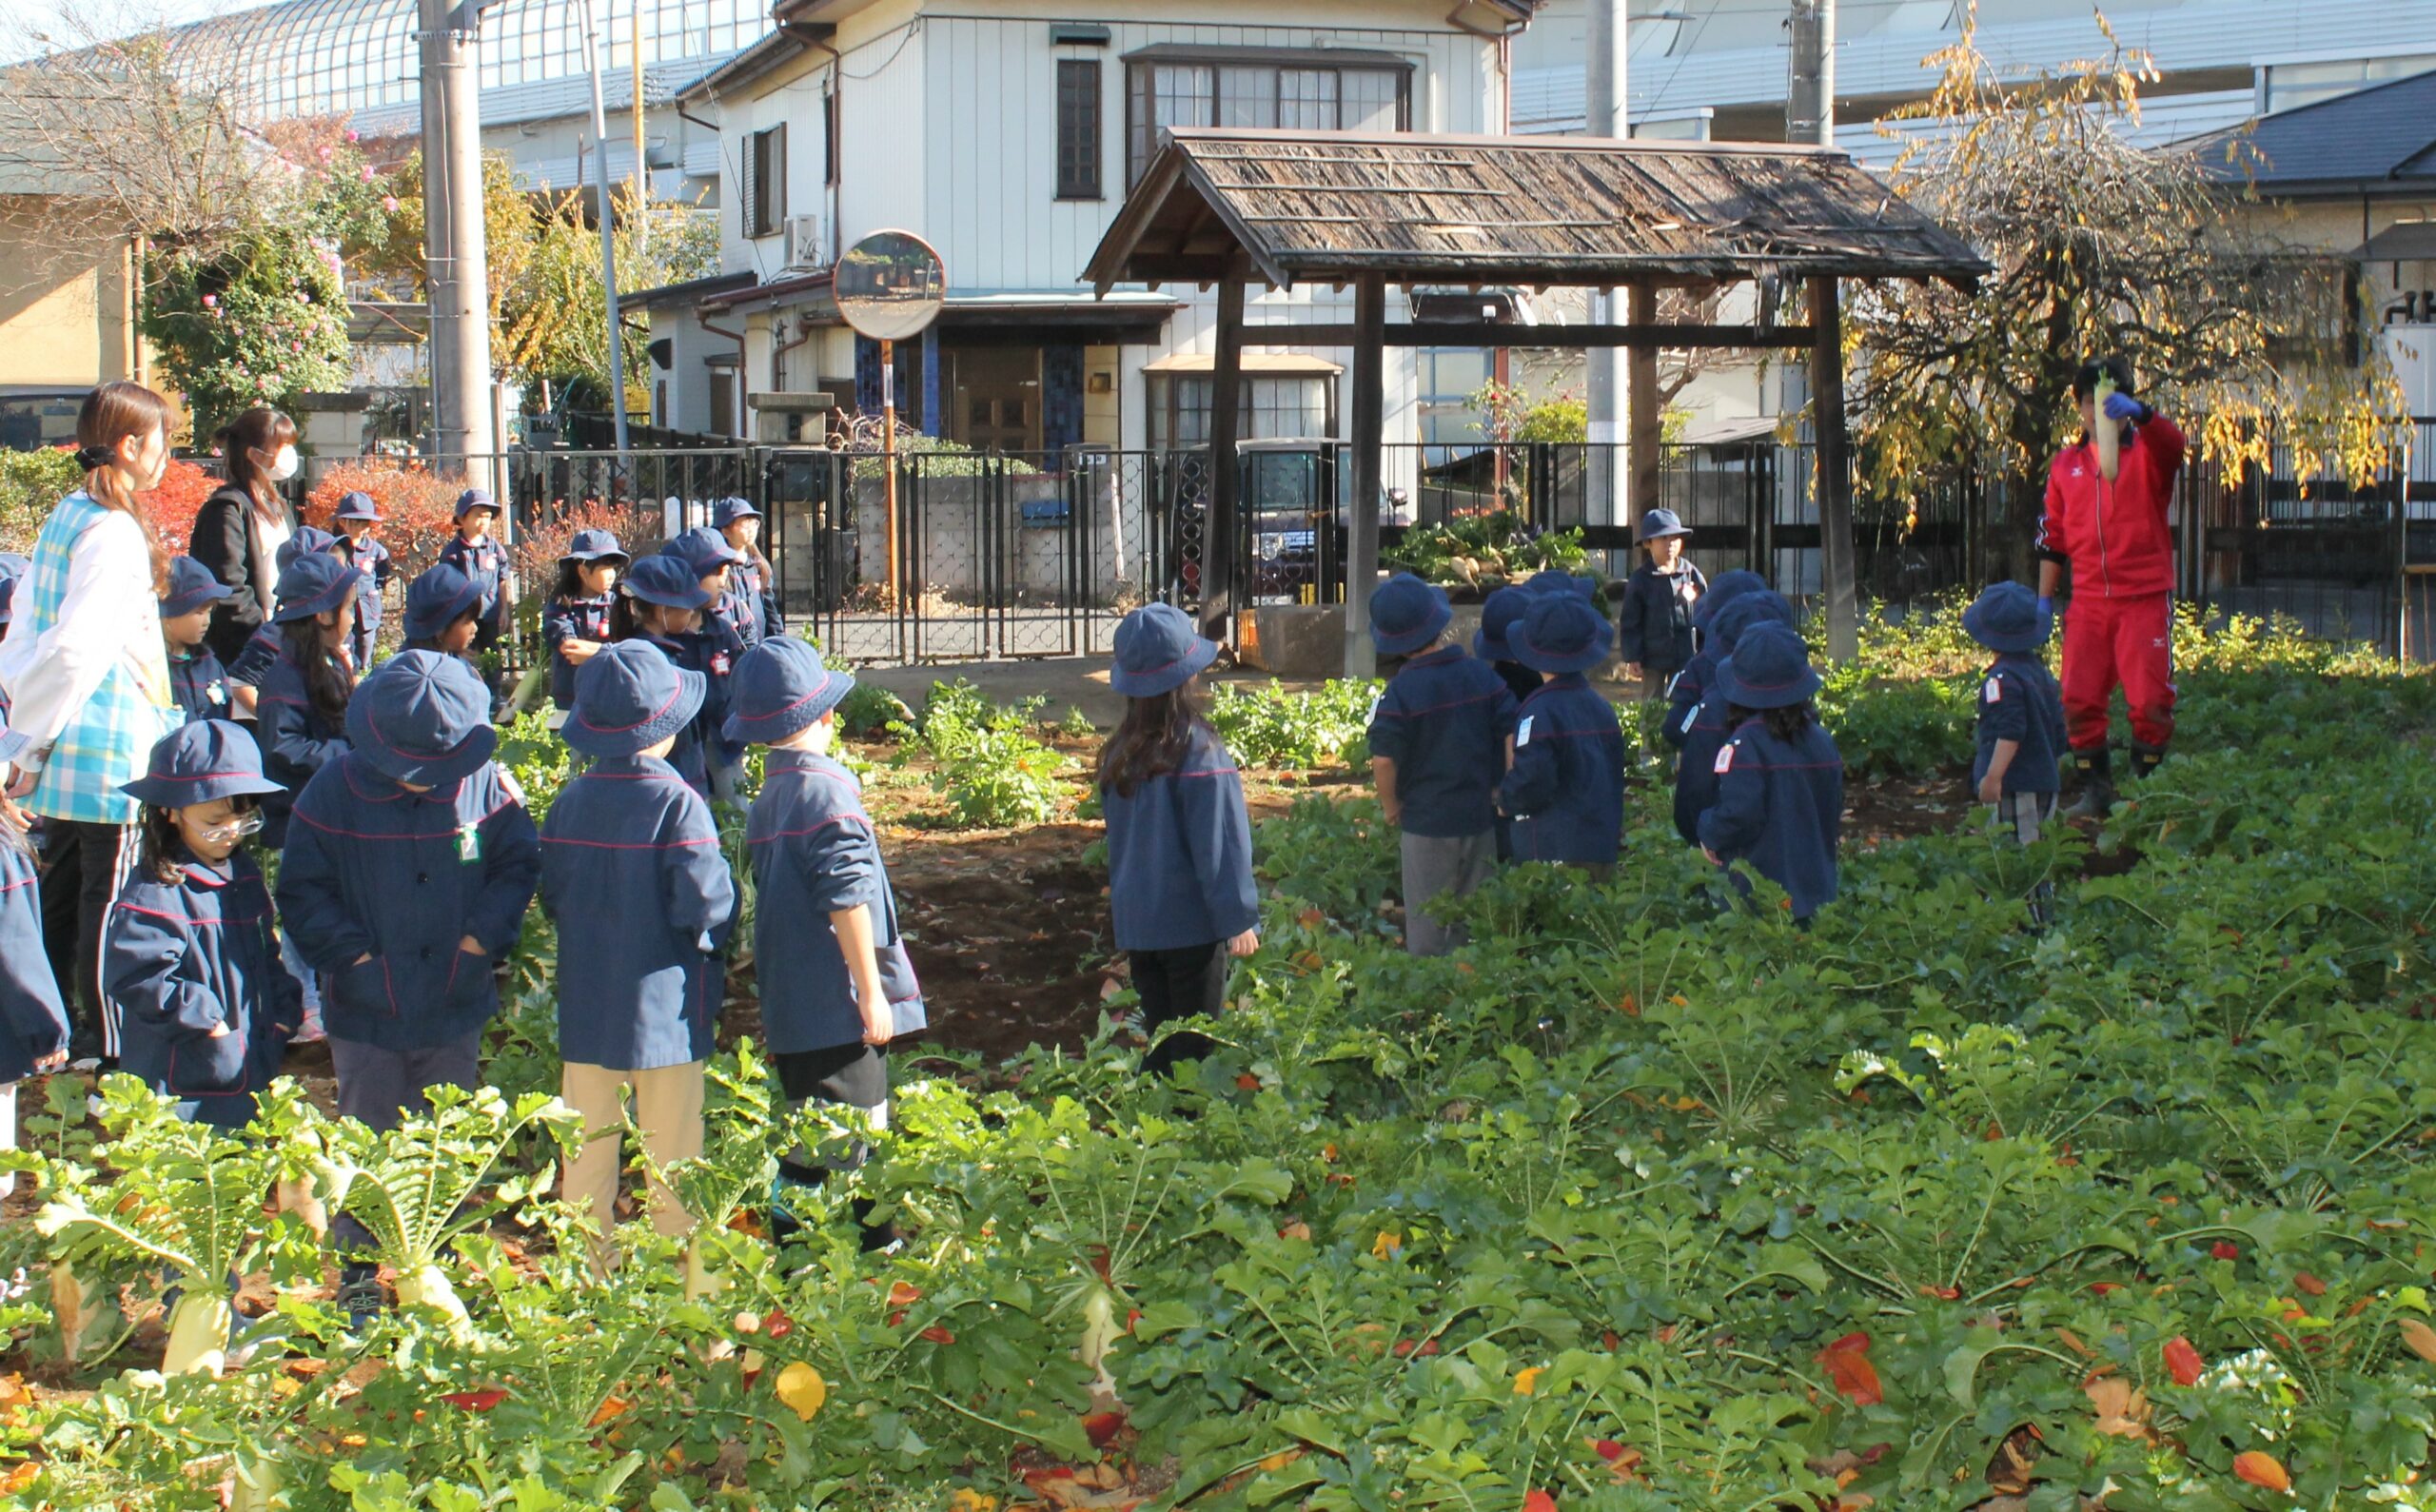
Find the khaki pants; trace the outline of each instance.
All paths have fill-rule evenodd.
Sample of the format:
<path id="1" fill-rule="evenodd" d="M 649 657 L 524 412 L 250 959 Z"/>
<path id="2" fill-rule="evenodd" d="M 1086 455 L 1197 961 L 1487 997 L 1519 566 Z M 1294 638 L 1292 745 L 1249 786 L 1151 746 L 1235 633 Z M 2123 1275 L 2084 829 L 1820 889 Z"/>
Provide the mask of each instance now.
<path id="1" fill-rule="evenodd" d="M 652 1163 L 659 1168 L 700 1155 L 703 1138 L 704 1062 L 699 1062 L 634 1072 L 572 1062 L 563 1065 L 561 1097 L 582 1116 L 584 1144 L 562 1169 L 562 1197 L 572 1208 L 588 1204 L 604 1239 L 595 1257 L 606 1263 L 605 1236 L 615 1227 L 615 1205 L 623 1166 L 621 1133 L 629 1087 L 633 1094 L 634 1115 Z M 655 1176 L 651 1182 L 652 1220 L 659 1234 L 674 1237 L 687 1232 L 692 1221 L 671 1191 Z"/>

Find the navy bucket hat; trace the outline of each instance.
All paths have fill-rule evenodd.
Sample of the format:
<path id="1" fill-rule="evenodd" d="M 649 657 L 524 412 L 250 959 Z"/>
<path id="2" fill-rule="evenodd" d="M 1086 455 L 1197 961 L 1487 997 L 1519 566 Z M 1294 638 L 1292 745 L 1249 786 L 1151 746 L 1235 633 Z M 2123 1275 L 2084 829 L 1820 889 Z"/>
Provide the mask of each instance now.
<path id="1" fill-rule="evenodd" d="M 1614 628 L 1585 597 L 1568 594 L 1544 594 L 1532 603 L 1522 620 L 1508 632 L 1508 641 L 1516 660 L 1536 671 L 1560 674 L 1585 671 L 1601 664 L 1609 657 Z"/>
<path id="2" fill-rule="evenodd" d="M 699 574 L 685 560 L 663 553 L 644 558 L 633 565 L 619 586 L 631 598 L 671 608 L 701 610 L 710 604 L 710 597 L 698 584 Z"/>
<path id="3" fill-rule="evenodd" d="M 490 721 L 491 695 L 477 672 L 461 658 L 429 651 L 403 651 L 388 659 L 359 684 L 347 708 L 346 732 L 355 753 L 399 783 L 440 788 L 479 772 L 496 751 L 498 736 Z"/>
<path id="4" fill-rule="evenodd" d="M 338 540 L 334 535 L 318 527 L 304 525 L 297 528 L 287 541 L 282 543 L 274 555 L 275 567 L 283 573 L 302 557 L 329 552 Z"/>
<path id="5" fill-rule="evenodd" d="M 243 795 L 263 795 L 285 791 L 282 784 L 264 776 L 259 741 L 244 725 L 216 718 L 193 719 L 162 738 L 152 747 L 145 775 L 119 787 L 119 791 L 139 803 L 172 809 Z"/>
<path id="6" fill-rule="evenodd" d="M 1526 591 L 1536 594 L 1558 593 L 1570 594 L 1587 600 L 1596 597 L 1597 585 L 1588 579 L 1551 568 L 1536 573 L 1522 584 Z"/>
<path id="7" fill-rule="evenodd" d="M 1719 663 L 1716 687 L 1730 704 L 1755 710 L 1793 706 L 1810 699 L 1822 685 L 1822 680 L 1810 664 L 1807 645 L 1790 627 L 1770 623 L 1752 626 L 1740 638 L 1732 655 Z"/>
<path id="8" fill-rule="evenodd" d="M 1708 636 L 1721 651 L 1730 654 L 1743 635 L 1756 625 L 1772 623 L 1791 629 L 1796 621 L 1790 603 L 1771 590 L 1761 589 L 1741 594 L 1719 611 L 1710 621 Z"/>
<path id="9" fill-rule="evenodd" d="M 750 560 L 734 548 L 717 530 L 708 527 L 694 527 L 668 540 L 662 547 L 660 555 L 686 563 L 698 579 L 720 567 L 740 564 Z"/>
<path id="10" fill-rule="evenodd" d="M 1494 661 L 1515 660 L 1508 639 L 1511 631 L 1526 614 L 1534 599 L 1527 589 L 1518 586 L 1507 586 L 1494 591 L 1483 600 L 1480 628 L 1474 638 L 1474 651 L 1480 658 Z"/>
<path id="11" fill-rule="evenodd" d="M 2035 596 L 2023 584 L 2008 581 L 1991 585 L 1965 610 L 1962 620 L 1966 633 L 1982 645 L 1995 652 L 2029 652 L 2046 644 L 2050 633 L 2041 625 Z"/>
<path id="12" fill-rule="evenodd" d="M 631 560 L 615 534 L 605 529 L 586 529 L 576 532 L 570 540 L 568 548 L 560 560 L 590 563 L 611 560 L 622 564 Z"/>
<path id="13" fill-rule="evenodd" d="M 762 518 L 762 513 L 747 500 L 740 497 L 730 497 L 717 500 L 712 504 L 712 526 L 721 531 L 738 520 Z"/>
<path id="14" fill-rule="evenodd" d="M 1645 542 L 1662 538 L 1689 536 L 1693 532 L 1684 525 L 1675 512 L 1661 507 L 1648 511 L 1642 516 L 1637 536 L 1639 541 Z"/>
<path id="15" fill-rule="evenodd" d="M 355 520 L 380 521 L 383 518 L 376 501 L 368 494 L 362 491 L 349 491 L 342 497 L 333 516 L 334 520 Z"/>
<path id="16" fill-rule="evenodd" d="M 1755 590 L 1767 588 L 1766 580 L 1758 573 L 1748 569 L 1737 568 L 1720 573 L 1711 580 L 1707 589 L 1695 603 L 1691 619 L 1692 629 L 1705 633 L 1717 613 L 1726 604 Z"/>
<path id="17" fill-rule="evenodd" d="M 1134 697 L 1154 697 L 1179 688 L 1214 661 L 1220 647 L 1199 636 L 1190 619 L 1181 610 L 1166 603 L 1152 603 L 1130 612 L 1116 631 L 1110 686 L 1120 695 Z"/>
<path id="18" fill-rule="evenodd" d="M 462 520 L 466 514 L 477 509 L 489 510 L 495 517 L 501 512 L 498 502 L 488 491 L 478 487 L 469 487 L 462 492 L 455 502 L 453 518 Z"/>
<path id="19" fill-rule="evenodd" d="M 600 759 L 631 756 L 679 733 L 699 711 L 708 684 L 704 675 L 676 666 L 659 649 L 642 641 L 625 641 L 605 646 L 576 670 L 573 704 L 560 734 L 568 747 Z"/>
<path id="20" fill-rule="evenodd" d="M 851 675 L 826 668 L 816 648 L 793 637 L 779 637 L 759 642 L 736 662 L 729 689 L 730 711 L 721 731 L 730 743 L 773 744 L 806 729 L 838 705 L 856 684 Z"/>
<path id="21" fill-rule="evenodd" d="M 1374 591 L 1370 605 L 1370 634 L 1379 655 L 1390 657 L 1407 656 L 1431 644 L 1452 619 L 1451 604 L 1446 592 L 1407 573 L 1398 573 Z"/>
<path id="22" fill-rule="evenodd" d="M 278 604 L 273 622 L 285 623 L 310 619 L 350 603 L 364 574 L 352 565 L 317 550 L 301 555 L 281 571 L 275 591 Z"/>
<path id="23" fill-rule="evenodd" d="M 168 591 L 159 601 L 159 615 L 164 619 L 179 618 L 234 598 L 234 592 L 220 582 L 207 566 L 188 556 L 181 556 L 171 560 Z"/>
<path id="24" fill-rule="evenodd" d="M 438 636 L 453 622 L 478 608 L 483 592 L 463 571 L 443 561 L 427 569 L 409 583 L 404 599 L 403 633 L 407 640 L 428 639 Z"/>

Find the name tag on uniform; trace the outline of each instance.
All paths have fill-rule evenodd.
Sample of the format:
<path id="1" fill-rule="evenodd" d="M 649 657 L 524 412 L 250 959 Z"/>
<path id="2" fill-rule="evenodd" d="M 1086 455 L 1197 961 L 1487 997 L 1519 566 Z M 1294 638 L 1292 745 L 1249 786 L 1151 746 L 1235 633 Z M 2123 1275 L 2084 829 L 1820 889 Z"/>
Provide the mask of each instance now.
<path id="1" fill-rule="evenodd" d="M 1528 744 L 1532 735 L 1535 717 L 1526 716 L 1521 719 L 1516 732 L 1515 742 L 1518 749 Z"/>
<path id="2" fill-rule="evenodd" d="M 723 677 L 730 674 L 730 658 L 727 653 L 722 652 L 714 655 L 711 660 L 711 670 L 714 675 Z"/>
<path id="3" fill-rule="evenodd" d="M 1721 776 L 1730 772 L 1737 747 L 1734 743 L 1728 743 L 1719 750 L 1713 766 L 1713 774 Z"/>
<path id="4" fill-rule="evenodd" d="M 482 853 L 481 833 L 478 824 L 467 824 L 458 831 L 458 854 L 461 863 L 473 863 L 481 860 Z"/>
<path id="5" fill-rule="evenodd" d="M 225 684 L 216 681 L 206 687 L 206 696 L 210 704 L 226 704 L 227 697 Z"/>
<path id="6" fill-rule="evenodd" d="M 1994 703 L 2001 701 L 2002 690 L 2002 678 L 1995 677 L 1992 677 L 1985 680 L 1983 695 L 1985 702 Z"/>
<path id="7" fill-rule="evenodd" d="M 1375 696 L 1370 703 L 1365 719 L 1365 723 L 1376 721 L 1381 708 L 1384 703 L 1384 692 Z"/>
<path id="8" fill-rule="evenodd" d="M 1688 706 L 1679 727 L 1681 732 L 1687 734 L 1692 730 L 1699 713 L 1700 705 L 1696 703 Z"/>

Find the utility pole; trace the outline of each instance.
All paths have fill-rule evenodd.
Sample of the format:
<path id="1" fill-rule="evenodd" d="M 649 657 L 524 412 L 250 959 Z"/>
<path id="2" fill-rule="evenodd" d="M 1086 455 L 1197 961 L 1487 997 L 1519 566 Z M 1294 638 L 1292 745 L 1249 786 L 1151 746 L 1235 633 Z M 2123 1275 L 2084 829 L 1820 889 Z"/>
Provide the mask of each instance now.
<path id="1" fill-rule="evenodd" d="M 1816 334 L 1809 373 L 1817 501 L 1820 531 L 1821 588 L 1825 599 L 1828 657 L 1841 663 L 1858 654 L 1858 606 L 1848 440 L 1844 413 L 1844 380 L 1838 281 L 1830 274 L 1810 280 L 1809 309 Z M 1787 106 L 1788 142 L 1829 148 L 1834 145 L 1835 0 L 1794 0 L 1789 23 L 1791 53 Z"/>
<path id="2" fill-rule="evenodd" d="M 1616 444 L 1623 439 L 1617 422 L 1627 389 L 1623 352 L 1615 348 L 1590 348 L 1585 351 L 1588 457 L 1586 474 L 1588 514 L 1595 523 L 1630 522 L 1632 502 Z M 1586 133 L 1593 138 L 1623 138 L 1629 134 L 1627 108 L 1627 26 L 1624 0 L 1587 0 Z M 1615 289 L 1594 292 L 1590 319 L 1593 324 L 1621 324 L 1623 308 Z"/>
<path id="3" fill-rule="evenodd" d="M 433 451 L 441 457 L 479 458 L 498 450 L 491 398 L 490 315 L 479 111 L 478 38 L 481 0 L 419 0 L 422 72 L 421 95 L 425 187 L 425 283 L 430 333 Z"/>
<path id="4" fill-rule="evenodd" d="M 590 84 L 593 135 L 598 162 L 597 208 L 600 235 L 604 304 L 606 310 L 610 403 L 616 449 L 622 470 L 629 451 L 629 442 L 616 262 L 614 216 L 608 162 L 599 40 L 595 24 L 594 0 L 582 0 L 585 42 Z M 639 101 L 639 69 L 636 83 Z"/>
<path id="5" fill-rule="evenodd" d="M 630 50 L 635 166 L 636 245 L 638 254 L 648 251 L 650 187 L 647 152 L 645 80 L 643 57 L 642 0 L 635 0 Z"/>

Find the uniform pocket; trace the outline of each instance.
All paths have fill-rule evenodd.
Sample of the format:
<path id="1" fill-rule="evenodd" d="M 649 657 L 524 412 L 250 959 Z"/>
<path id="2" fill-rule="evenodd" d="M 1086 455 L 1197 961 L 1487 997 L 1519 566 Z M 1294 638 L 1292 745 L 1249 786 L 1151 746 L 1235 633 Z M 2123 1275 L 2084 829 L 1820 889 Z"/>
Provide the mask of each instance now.
<path id="1" fill-rule="evenodd" d="M 239 1090 L 245 1085 L 247 1055 L 247 1039 L 243 1028 L 232 1023 L 225 1035 L 189 1038 L 172 1046 L 166 1077 L 168 1090 L 175 1096 L 218 1093 Z"/>
<path id="2" fill-rule="evenodd" d="M 390 1016 L 395 1014 L 385 962 L 378 955 L 370 959 L 344 967 L 330 977 L 329 994 L 334 1003 L 342 1009 L 358 1013 Z"/>

